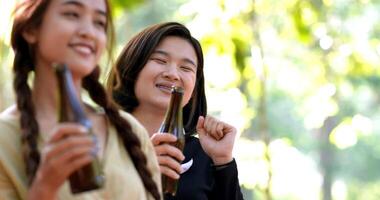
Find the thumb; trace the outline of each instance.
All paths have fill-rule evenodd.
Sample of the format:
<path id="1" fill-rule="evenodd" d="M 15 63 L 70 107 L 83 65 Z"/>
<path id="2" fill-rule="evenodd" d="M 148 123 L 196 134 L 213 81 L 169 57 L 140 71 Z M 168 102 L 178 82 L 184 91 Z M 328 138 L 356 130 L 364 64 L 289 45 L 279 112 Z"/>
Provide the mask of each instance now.
<path id="1" fill-rule="evenodd" d="M 205 134 L 206 132 L 204 128 L 204 124 L 205 118 L 203 116 L 199 116 L 196 128 L 199 135 L 200 134 Z"/>

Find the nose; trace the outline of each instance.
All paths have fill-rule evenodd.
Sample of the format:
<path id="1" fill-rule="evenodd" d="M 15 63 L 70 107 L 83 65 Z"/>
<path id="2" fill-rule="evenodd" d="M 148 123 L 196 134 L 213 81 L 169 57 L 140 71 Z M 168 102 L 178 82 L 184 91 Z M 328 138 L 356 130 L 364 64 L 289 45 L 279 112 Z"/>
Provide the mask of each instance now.
<path id="1" fill-rule="evenodd" d="M 95 36 L 95 29 L 94 25 L 91 20 L 92 19 L 84 19 L 83 18 L 82 23 L 79 24 L 79 34 L 81 37 L 88 38 L 94 38 Z"/>
<path id="2" fill-rule="evenodd" d="M 164 78 L 165 78 L 172 81 L 176 81 L 180 80 L 180 78 L 178 70 L 176 66 L 174 65 L 169 65 L 164 71 L 162 74 Z"/>

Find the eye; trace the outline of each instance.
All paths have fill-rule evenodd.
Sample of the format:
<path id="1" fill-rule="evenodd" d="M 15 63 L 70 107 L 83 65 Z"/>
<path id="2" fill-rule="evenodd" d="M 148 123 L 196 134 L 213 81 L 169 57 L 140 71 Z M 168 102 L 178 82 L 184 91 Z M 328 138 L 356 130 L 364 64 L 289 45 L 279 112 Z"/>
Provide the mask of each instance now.
<path id="1" fill-rule="evenodd" d="M 194 68 L 190 66 L 182 65 L 184 66 L 180 66 L 180 69 L 186 72 L 195 72 Z"/>
<path id="2" fill-rule="evenodd" d="M 160 64 L 166 64 L 167 62 L 167 61 L 161 58 L 157 58 L 153 57 L 154 58 L 150 59 Z"/>
<path id="3" fill-rule="evenodd" d="M 106 28 L 107 24 L 105 20 L 95 20 L 94 23 L 96 26 L 104 30 L 106 30 Z"/>
<path id="4" fill-rule="evenodd" d="M 78 16 L 80 16 L 78 12 L 72 11 L 67 11 L 63 13 L 63 15 L 71 19 L 76 19 L 80 17 Z"/>

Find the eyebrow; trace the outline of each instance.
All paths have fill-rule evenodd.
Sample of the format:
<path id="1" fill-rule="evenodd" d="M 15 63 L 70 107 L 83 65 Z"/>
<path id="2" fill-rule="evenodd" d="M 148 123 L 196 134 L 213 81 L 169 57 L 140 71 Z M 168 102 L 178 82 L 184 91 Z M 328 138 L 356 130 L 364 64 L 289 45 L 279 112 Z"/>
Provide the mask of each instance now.
<path id="1" fill-rule="evenodd" d="M 166 52 L 161 50 L 154 50 L 152 54 L 161 54 L 165 56 L 169 56 L 170 55 Z M 195 66 L 196 68 L 197 66 L 192 60 L 188 58 L 185 58 L 181 60 L 185 61 L 183 62 L 189 63 Z"/>
<path id="2" fill-rule="evenodd" d="M 85 7 L 84 4 L 76 0 L 68 0 L 66 1 L 61 4 L 66 5 L 72 5 L 83 8 Z M 100 9 L 96 9 L 96 13 L 97 13 L 104 16 L 104 17 L 108 17 L 107 16 L 106 12 Z"/>

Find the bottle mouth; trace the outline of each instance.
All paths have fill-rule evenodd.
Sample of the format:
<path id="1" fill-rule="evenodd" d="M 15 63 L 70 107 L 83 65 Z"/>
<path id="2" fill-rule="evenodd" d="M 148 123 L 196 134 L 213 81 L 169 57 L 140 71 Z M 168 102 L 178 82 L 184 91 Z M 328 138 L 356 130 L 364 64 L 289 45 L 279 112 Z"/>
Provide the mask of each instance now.
<path id="1" fill-rule="evenodd" d="M 171 89 L 172 94 L 173 92 L 178 93 L 184 94 L 182 93 L 184 93 L 184 89 L 182 87 L 178 86 L 172 86 Z"/>

